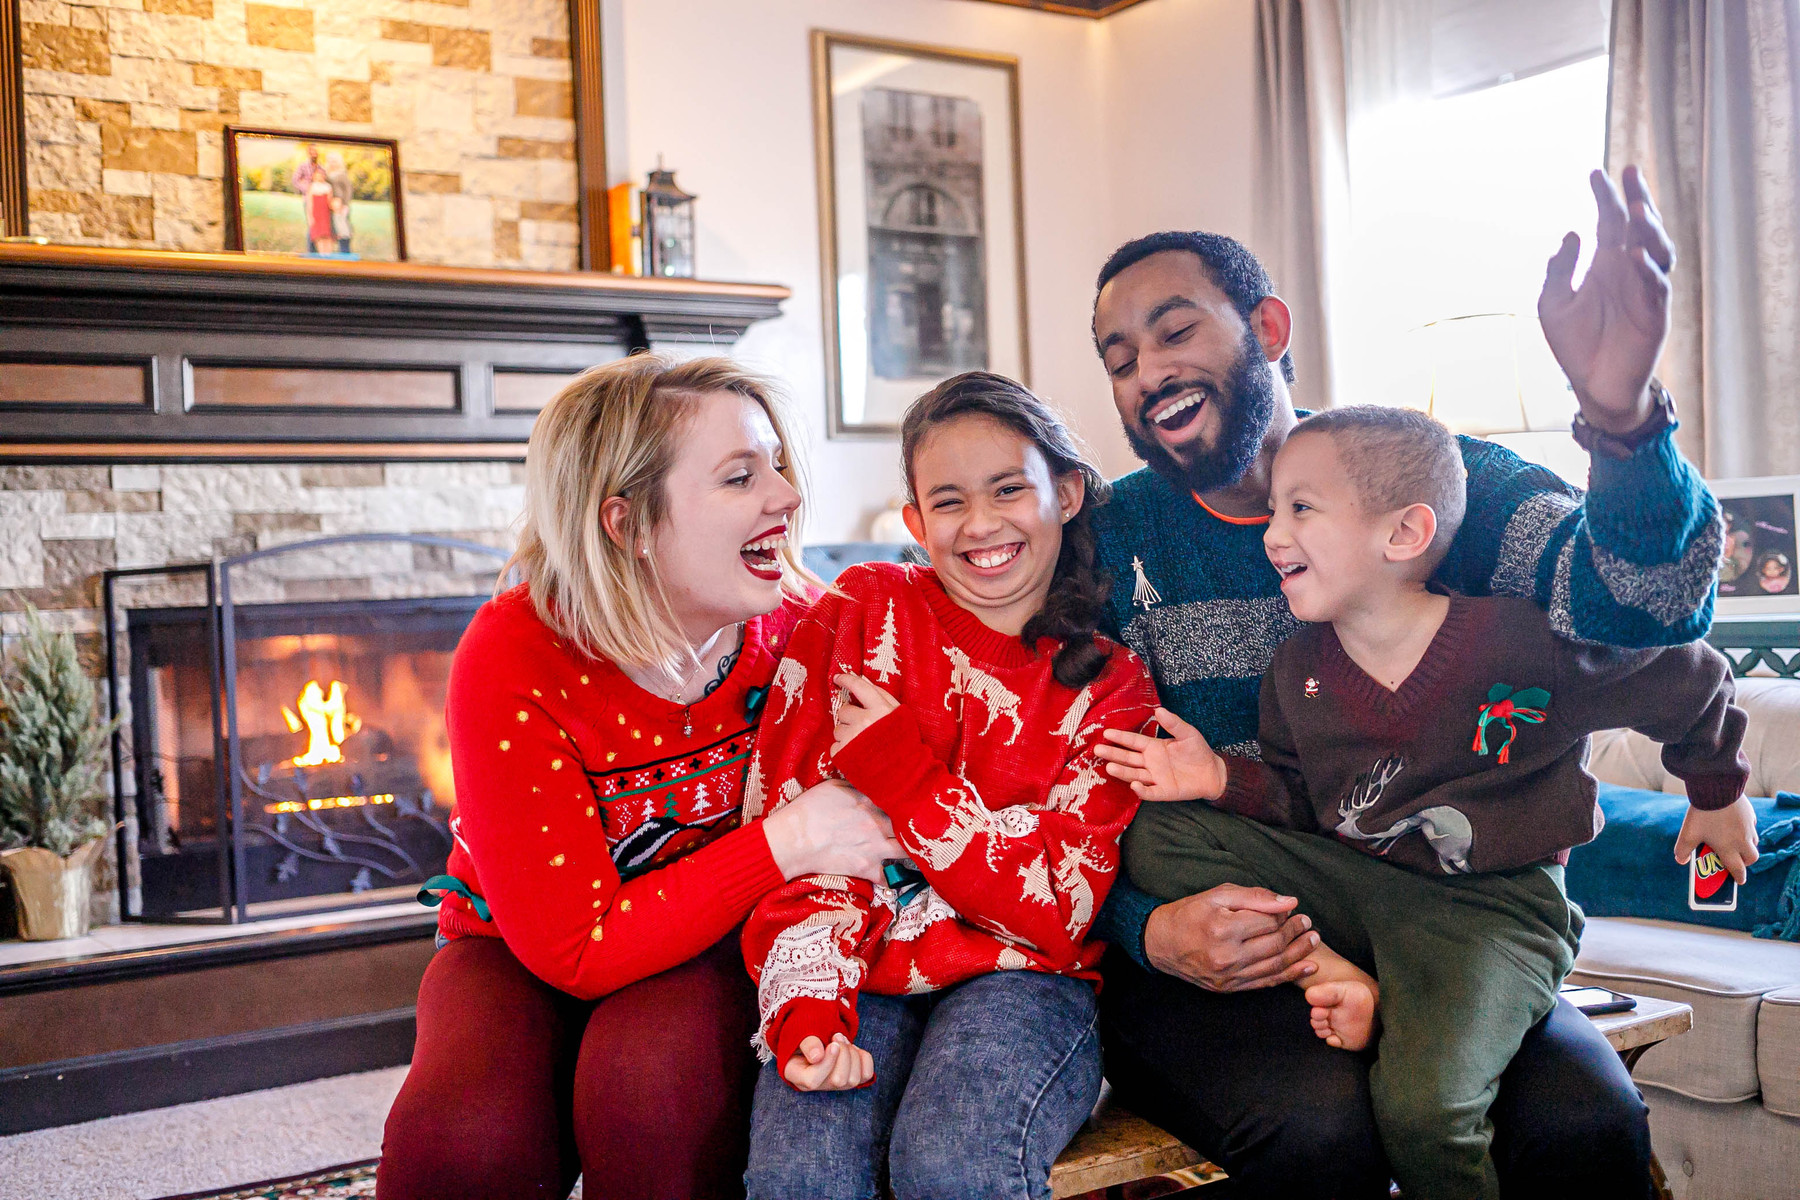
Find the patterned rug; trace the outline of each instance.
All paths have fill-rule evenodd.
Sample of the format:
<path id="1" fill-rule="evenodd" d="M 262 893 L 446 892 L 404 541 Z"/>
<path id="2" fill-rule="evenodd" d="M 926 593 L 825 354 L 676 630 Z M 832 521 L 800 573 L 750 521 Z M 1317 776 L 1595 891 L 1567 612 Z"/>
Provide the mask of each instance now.
<path id="1" fill-rule="evenodd" d="M 200 1192 L 160 1198 L 164 1200 L 349 1200 L 353 1198 L 372 1198 L 375 1194 L 377 1160 L 365 1160 L 306 1174 L 214 1191 Z M 1125 1186 L 1126 1200 L 1146 1200 L 1183 1195 L 1190 1189 L 1225 1178 L 1216 1168 L 1209 1168 L 1207 1173 L 1181 1171 Z M 579 1180 L 569 1200 L 582 1200 L 582 1189 Z M 1099 1199 L 1105 1193 L 1095 1192 L 1071 1200 Z"/>
<path id="2" fill-rule="evenodd" d="M 375 1192 L 377 1160 L 366 1160 L 290 1177 L 216 1190 L 162 1198 L 162 1200 L 311 1200 L 338 1200 L 373 1197 Z"/>

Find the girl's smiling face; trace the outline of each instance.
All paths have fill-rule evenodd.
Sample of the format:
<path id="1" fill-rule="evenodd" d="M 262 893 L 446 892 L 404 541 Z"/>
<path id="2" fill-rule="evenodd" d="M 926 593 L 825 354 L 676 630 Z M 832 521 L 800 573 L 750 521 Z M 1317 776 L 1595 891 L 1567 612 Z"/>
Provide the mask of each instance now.
<path id="1" fill-rule="evenodd" d="M 1042 607 L 1053 579 L 1062 544 L 1062 524 L 1080 511 L 1086 488 L 1078 472 L 1057 478 L 1037 445 L 996 419 L 967 414 L 942 423 L 926 432 L 914 456 L 912 490 L 916 500 L 903 510 L 908 529 L 925 548 L 946 591 L 956 603 L 999 632 L 1016 636 Z"/>

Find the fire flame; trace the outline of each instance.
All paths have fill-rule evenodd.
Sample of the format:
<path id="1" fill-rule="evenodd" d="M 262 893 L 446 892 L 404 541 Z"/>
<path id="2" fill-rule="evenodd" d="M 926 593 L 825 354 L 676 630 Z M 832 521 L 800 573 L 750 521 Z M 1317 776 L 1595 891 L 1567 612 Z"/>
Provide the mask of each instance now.
<path id="1" fill-rule="evenodd" d="M 309 767 L 342 762 L 341 742 L 361 728 L 361 719 L 347 710 L 342 681 L 332 680 L 328 696 L 318 680 L 308 680 L 298 700 L 299 716 L 283 705 L 282 714 L 291 732 L 307 731 L 309 740 L 306 752 L 290 760 L 295 767 Z"/>

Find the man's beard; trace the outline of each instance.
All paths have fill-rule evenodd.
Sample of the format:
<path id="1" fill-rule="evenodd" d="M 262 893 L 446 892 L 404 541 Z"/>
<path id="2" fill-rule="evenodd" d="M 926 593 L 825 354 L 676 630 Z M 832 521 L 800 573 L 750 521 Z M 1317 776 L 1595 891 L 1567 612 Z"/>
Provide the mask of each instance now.
<path id="1" fill-rule="evenodd" d="M 1218 406 L 1220 417 L 1220 443 L 1210 449 L 1192 447 L 1192 463 L 1182 463 L 1150 433 L 1141 429 L 1145 422 L 1125 424 L 1124 432 L 1135 455 L 1176 487 L 1201 494 L 1233 485 L 1242 479 L 1257 459 L 1275 411 L 1275 391 L 1269 365 L 1254 332 L 1247 330 L 1237 361 L 1233 364 L 1222 390 L 1207 388 L 1195 381 L 1178 381 L 1166 386 L 1140 408 L 1143 412 L 1169 397 L 1200 386 L 1206 391 L 1206 404 Z"/>

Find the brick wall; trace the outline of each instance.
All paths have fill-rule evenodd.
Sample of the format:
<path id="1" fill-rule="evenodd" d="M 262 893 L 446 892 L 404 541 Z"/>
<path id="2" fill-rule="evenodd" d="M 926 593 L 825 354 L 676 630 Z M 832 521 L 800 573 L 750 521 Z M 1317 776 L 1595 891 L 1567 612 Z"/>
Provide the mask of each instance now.
<path id="1" fill-rule="evenodd" d="M 226 190 L 222 129 L 225 124 L 398 139 L 408 254 L 416 262 L 574 270 L 578 255 L 573 111 L 566 0 L 124 0 L 22 0 L 22 40 L 31 232 L 64 243 L 213 251 L 223 249 Z"/>

